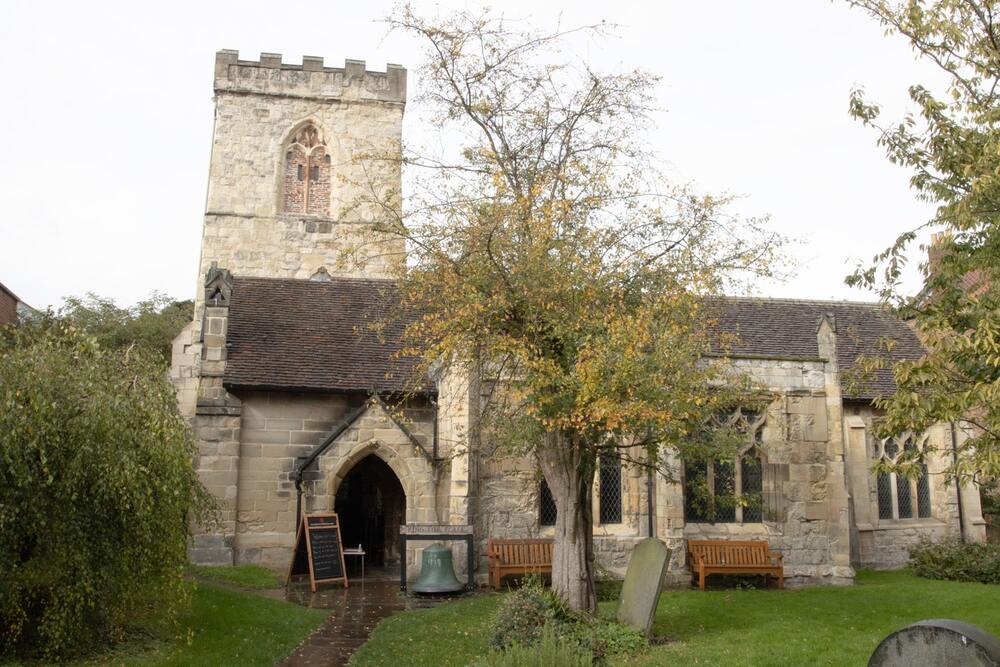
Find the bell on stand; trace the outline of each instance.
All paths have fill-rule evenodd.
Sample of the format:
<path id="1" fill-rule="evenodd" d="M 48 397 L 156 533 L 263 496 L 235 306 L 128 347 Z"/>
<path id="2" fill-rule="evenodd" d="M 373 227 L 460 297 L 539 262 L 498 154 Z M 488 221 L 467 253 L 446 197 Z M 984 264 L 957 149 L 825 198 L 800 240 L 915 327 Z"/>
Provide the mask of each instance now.
<path id="1" fill-rule="evenodd" d="M 417 593 L 450 593 L 462 590 L 464 586 L 458 580 L 454 571 L 451 549 L 436 542 L 423 550 L 421 570 L 418 579 L 410 589 Z"/>

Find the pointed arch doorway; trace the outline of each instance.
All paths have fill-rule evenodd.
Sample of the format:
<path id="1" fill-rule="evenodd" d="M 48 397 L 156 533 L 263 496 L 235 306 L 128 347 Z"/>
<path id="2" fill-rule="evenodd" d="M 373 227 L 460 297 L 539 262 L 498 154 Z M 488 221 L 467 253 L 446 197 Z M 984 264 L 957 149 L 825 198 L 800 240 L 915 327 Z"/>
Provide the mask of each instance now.
<path id="1" fill-rule="evenodd" d="M 406 510 L 406 497 L 402 484 L 392 469 L 378 456 L 369 454 L 355 464 L 340 483 L 335 496 L 335 509 L 340 519 L 343 546 L 350 548 L 360 544 L 365 550 L 367 563 L 378 566 L 399 564 L 399 540 L 400 526 L 405 522 Z"/>

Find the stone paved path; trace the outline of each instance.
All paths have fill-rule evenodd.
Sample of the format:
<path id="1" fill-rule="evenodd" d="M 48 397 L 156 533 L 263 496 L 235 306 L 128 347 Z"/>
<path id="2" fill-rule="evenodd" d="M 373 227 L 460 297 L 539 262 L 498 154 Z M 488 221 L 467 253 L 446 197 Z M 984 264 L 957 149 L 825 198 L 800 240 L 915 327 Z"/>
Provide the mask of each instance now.
<path id="1" fill-rule="evenodd" d="M 345 665 L 354 651 L 364 643 L 379 622 L 395 613 L 411 609 L 433 606 L 458 597 L 420 596 L 404 596 L 400 594 L 398 579 L 378 578 L 366 578 L 364 585 L 358 580 L 352 580 L 348 589 L 333 585 L 321 588 L 314 595 L 309 589 L 308 584 L 292 586 L 286 599 L 306 606 L 333 610 L 326 622 L 318 629 L 282 663 L 286 667 L 323 667 Z"/>

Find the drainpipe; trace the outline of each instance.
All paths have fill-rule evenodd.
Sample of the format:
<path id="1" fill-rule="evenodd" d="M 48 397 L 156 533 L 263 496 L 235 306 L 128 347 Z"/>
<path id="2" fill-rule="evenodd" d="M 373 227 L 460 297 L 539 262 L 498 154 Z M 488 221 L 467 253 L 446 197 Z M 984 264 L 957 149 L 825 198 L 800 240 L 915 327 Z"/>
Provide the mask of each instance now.
<path id="1" fill-rule="evenodd" d="M 301 523 L 302 505 L 302 500 L 301 471 L 297 469 L 294 473 L 294 481 L 297 494 L 296 507 L 296 532 Z"/>
<path id="2" fill-rule="evenodd" d="M 654 537 L 654 523 L 653 480 L 653 471 L 651 467 L 647 467 L 647 509 L 648 531 L 648 537 Z"/>
<path id="3" fill-rule="evenodd" d="M 956 480 L 956 495 L 960 534 L 960 539 L 962 543 L 966 542 L 964 523 L 964 513 L 961 495 L 961 484 Z M 957 436 L 955 421 L 950 423 L 952 453 L 953 464 L 957 464 Z"/>
<path id="4" fill-rule="evenodd" d="M 436 397 L 431 399 L 433 418 L 432 452 L 432 458 L 436 464 L 438 457 L 438 431 L 439 427 L 438 422 L 438 402 Z"/>

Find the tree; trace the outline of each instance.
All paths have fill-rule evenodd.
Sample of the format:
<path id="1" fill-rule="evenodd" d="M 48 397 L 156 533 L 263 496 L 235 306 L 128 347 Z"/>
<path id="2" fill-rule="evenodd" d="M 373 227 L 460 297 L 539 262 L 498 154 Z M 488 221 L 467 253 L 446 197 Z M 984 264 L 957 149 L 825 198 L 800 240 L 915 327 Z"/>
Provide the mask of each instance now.
<path id="1" fill-rule="evenodd" d="M 200 484 L 192 464 L 196 453 L 186 422 L 178 412 L 175 391 L 154 354 L 139 347 L 126 352 L 101 346 L 95 340 L 67 323 L 30 324 L 0 334 L 0 573 L 0 653 L 40 654 L 49 658 L 81 652 L 97 642 L 119 640 L 126 623 L 153 610 L 170 618 L 186 595 L 187 540 L 192 522 L 208 519 L 212 503 Z"/>
<path id="2" fill-rule="evenodd" d="M 70 321 L 74 325 L 91 334 L 105 347 L 124 349 L 133 345 L 154 351 L 165 365 L 169 365 L 172 341 L 180 331 L 192 319 L 193 305 L 190 300 L 179 301 L 157 292 L 129 307 L 120 307 L 113 300 L 88 292 L 84 298 L 66 297 L 57 317 Z"/>
<path id="3" fill-rule="evenodd" d="M 594 610 L 591 490 L 599 454 L 620 451 L 627 462 L 660 467 L 664 447 L 677 447 L 710 415 L 737 401 L 746 385 L 711 358 L 703 298 L 750 274 L 767 273 L 779 239 L 763 230 L 759 220 L 741 220 L 724 214 L 727 199 L 698 195 L 685 187 L 671 187 L 660 177 L 642 132 L 650 122 L 654 77 L 642 71 L 603 74 L 567 57 L 573 38 L 599 38 L 608 31 L 604 25 L 543 34 L 496 17 L 461 12 L 438 18 L 423 18 L 404 6 L 387 20 L 392 28 L 417 36 L 426 49 L 420 98 L 434 114 L 433 122 L 447 133 L 445 151 L 414 150 L 404 153 L 404 164 L 417 173 L 404 210 L 398 193 L 370 188 L 364 203 L 382 211 L 374 239 L 405 238 L 410 255 L 398 278 L 404 306 L 420 316 L 406 331 L 413 348 L 427 363 L 468 372 L 494 388 L 482 409 L 479 442 L 483 453 L 495 446 L 505 453 L 535 454 L 558 507 L 552 583 L 573 608 Z"/>
<path id="4" fill-rule="evenodd" d="M 894 3 L 872 0 L 850 1 L 883 24 L 888 33 L 906 36 L 916 53 L 945 72 L 949 83 L 942 96 L 919 84 L 908 88 L 917 112 L 895 125 L 881 125 L 879 106 L 866 100 L 861 90 L 853 92 L 849 110 L 854 117 L 879 131 L 879 144 L 884 147 L 891 162 L 912 169 L 911 185 L 921 199 L 938 205 L 931 219 L 900 234 L 895 243 L 849 277 L 847 283 L 874 289 L 888 305 L 915 325 L 928 352 L 921 360 L 895 364 L 896 392 L 877 401 L 886 414 L 880 430 L 886 435 L 911 430 L 920 431 L 937 422 L 963 422 L 972 426 L 971 437 L 960 446 L 950 473 L 963 481 L 1000 475 L 1000 209 L 1000 36 L 996 23 L 997 2 L 962 0 Z M 918 232 L 928 229 L 939 231 L 930 249 L 930 258 L 920 264 L 924 286 L 918 294 L 906 294 L 899 283 L 902 269 L 912 257 Z M 866 370 L 887 365 L 886 359 L 875 356 L 865 361 Z M 902 462 L 903 471 L 917 472 L 917 461 L 913 457 Z"/>

